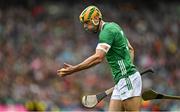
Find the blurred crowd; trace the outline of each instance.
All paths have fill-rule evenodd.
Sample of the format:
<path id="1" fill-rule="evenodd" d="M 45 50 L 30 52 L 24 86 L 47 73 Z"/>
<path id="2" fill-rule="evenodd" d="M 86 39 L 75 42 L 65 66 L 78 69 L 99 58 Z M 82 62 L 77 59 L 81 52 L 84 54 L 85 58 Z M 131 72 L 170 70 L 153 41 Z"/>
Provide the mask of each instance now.
<path id="1" fill-rule="evenodd" d="M 83 28 L 78 19 L 81 11 L 86 7 L 81 4 L 69 5 L 58 2 L 56 3 L 46 3 L 35 6 L 31 9 L 27 9 L 20 7 L 10 7 L 7 9 L 0 9 L 0 94 L 0 111 L 13 105 L 21 105 L 17 108 L 24 107 L 24 111 L 31 110 L 54 111 L 67 111 L 74 110 L 79 111 L 88 110 L 81 105 L 81 96 L 89 94 L 95 94 L 111 87 L 115 83 L 113 83 L 109 67 L 105 60 L 103 63 L 92 68 L 63 78 L 58 77 L 56 73 L 58 69 L 62 67 L 64 62 L 71 64 L 77 64 L 79 63 L 94 53 L 98 39 L 98 34 L 92 34 L 83 30 Z M 172 95 L 180 95 L 180 53 L 179 49 L 180 41 L 180 3 L 158 3 L 149 7 L 128 3 L 122 4 L 120 3 L 115 6 L 107 4 L 99 4 L 97 5 L 102 12 L 105 21 L 118 23 L 124 30 L 130 42 L 135 50 L 135 64 L 140 71 L 146 68 L 152 67 L 155 69 L 155 73 L 151 75 L 143 76 L 143 90 L 149 89 L 153 89 L 161 93 Z M 156 111 L 161 110 L 180 111 L 180 102 L 173 100 L 156 100 L 152 101 L 142 101 L 142 110 L 152 110 Z M 110 96 L 99 104 L 92 110 L 107 110 Z"/>

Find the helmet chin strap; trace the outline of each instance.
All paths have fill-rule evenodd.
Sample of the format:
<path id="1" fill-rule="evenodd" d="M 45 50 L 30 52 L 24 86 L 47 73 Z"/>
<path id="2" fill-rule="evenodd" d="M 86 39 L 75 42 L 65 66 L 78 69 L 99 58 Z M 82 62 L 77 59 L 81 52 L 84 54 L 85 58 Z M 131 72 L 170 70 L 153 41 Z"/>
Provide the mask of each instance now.
<path id="1" fill-rule="evenodd" d="M 91 20 L 95 28 L 96 25 L 97 27 L 97 29 L 96 27 L 95 32 L 99 32 L 98 31 L 100 24 L 101 19 L 99 19 L 99 22 L 95 22 L 94 20 Z"/>
<path id="2" fill-rule="evenodd" d="M 99 23 L 100 22 L 95 22 L 92 18 L 92 22 L 96 27 Z"/>

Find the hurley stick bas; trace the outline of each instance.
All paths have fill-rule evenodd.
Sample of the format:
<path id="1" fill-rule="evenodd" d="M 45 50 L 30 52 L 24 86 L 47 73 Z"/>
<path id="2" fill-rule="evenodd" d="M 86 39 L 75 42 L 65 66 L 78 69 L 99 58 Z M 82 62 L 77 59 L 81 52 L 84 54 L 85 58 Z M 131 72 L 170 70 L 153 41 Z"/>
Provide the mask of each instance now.
<path id="1" fill-rule="evenodd" d="M 169 99 L 180 100 L 180 96 L 175 96 L 163 94 L 157 92 L 153 90 L 146 90 L 148 91 L 144 91 L 142 95 L 143 100 L 148 101 L 146 100 L 160 99 Z"/>
<path id="2" fill-rule="evenodd" d="M 113 92 L 114 88 L 113 86 L 112 88 L 108 89 L 107 90 L 100 93 L 96 95 L 91 95 L 83 96 L 82 99 L 82 103 L 85 107 L 90 108 L 92 108 L 96 106 L 100 101 Z M 148 69 L 144 71 L 139 74 L 143 75 L 147 73 L 153 73 L 155 72 L 151 69 Z"/>

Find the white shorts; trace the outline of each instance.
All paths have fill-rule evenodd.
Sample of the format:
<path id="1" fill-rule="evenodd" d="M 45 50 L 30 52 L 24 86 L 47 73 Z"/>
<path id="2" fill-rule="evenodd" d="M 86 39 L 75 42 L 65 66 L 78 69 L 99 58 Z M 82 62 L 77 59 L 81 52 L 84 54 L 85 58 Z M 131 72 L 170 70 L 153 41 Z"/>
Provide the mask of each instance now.
<path id="1" fill-rule="evenodd" d="M 111 98 L 111 99 L 116 100 L 123 100 L 127 99 L 131 97 L 137 96 L 141 96 L 142 86 L 142 80 L 139 72 L 137 72 L 133 74 L 127 78 L 123 78 L 119 80 L 118 84 L 115 85 Z"/>

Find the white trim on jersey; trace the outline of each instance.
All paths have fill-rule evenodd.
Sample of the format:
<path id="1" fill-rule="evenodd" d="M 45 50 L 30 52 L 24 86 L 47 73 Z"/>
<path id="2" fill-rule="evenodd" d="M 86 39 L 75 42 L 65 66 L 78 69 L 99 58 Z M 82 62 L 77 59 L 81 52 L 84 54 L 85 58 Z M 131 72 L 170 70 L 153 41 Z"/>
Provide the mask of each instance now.
<path id="1" fill-rule="evenodd" d="M 101 32 L 105 24 L 105 22 L 103 22 L 101 28 Z"/>
<path id="2" fill-rule="evenodd" d="M 109 44 L 105 43 L 98 43 L 97 47 L 95 48 L 98 49 L 102 50 L 107 53 L 109 50 L 111 46 Z M 102 45 L 107 47 L 107 49 L 103 48 Z"/>

